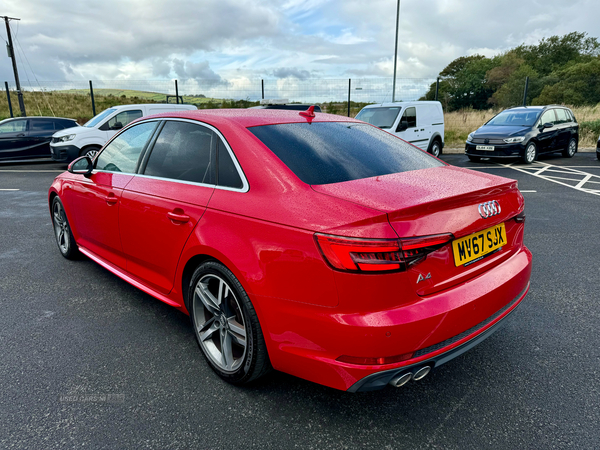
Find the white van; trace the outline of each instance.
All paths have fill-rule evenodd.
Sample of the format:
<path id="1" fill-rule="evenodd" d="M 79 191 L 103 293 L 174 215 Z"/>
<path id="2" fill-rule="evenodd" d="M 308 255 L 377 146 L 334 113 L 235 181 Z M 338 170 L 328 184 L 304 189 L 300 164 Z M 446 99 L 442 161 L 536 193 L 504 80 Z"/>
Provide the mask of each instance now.
<path id="1" fill-rule="evenodd" d="M 364 121 L 383 129 L 420 148 L 427 151 L 437 157 L 441 154 L 444 146 L 444 117 L 441 103 L 437 101 L 416 101 L 412 102 L 403 102 L 385 103 L 365 106 L 357 115 L 356 119 Z"/>
<path id="2" fill-rule="evenodd" d="M 50 145 L 52 161 L 70 162 L 80 156 L 87 155 L 93 158 L 106 142 L 119 130 L 134 120 L 144 116 L 174 111 L 193 110 L 198 108 L 193 105 L 171 104 L 139 104 L 135 105 L 125 105 L 115 106 L 105 110 L 94 117 L 82 126 L 64 129 L 53 134 Z"/>

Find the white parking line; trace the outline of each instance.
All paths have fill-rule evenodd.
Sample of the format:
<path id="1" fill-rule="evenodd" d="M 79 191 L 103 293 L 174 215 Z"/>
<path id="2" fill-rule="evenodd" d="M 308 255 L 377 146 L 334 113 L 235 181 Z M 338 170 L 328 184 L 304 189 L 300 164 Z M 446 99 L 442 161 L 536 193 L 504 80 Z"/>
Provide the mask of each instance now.
<path id="1" fill-rule="evenodd" d="M 520 190 L 521 193 L 537 193 L 537 191 L 535 190 Z"/>
<path id="2" fill-rule="evenodd" d="M 577 169 L 573 167 L 563 166 L 556 166 L 551 164 L 540 162 L 536 162 L 528 166 L 514 166 L 511 164 L 498 164 L 503 167 L 509 168 L 552 182 L 587 193 L 600 196 L 600 189 L 592 189 L 592 185 L 600 184 L 600 175 L 594 175 Z M 568 175 L 569 177 L 556 176 L 555 174 Z"/>
<path id="3" fill-rule="evenodd" d="M 0 191 L 18 191 L 21 189 L 0 189 Z"/>

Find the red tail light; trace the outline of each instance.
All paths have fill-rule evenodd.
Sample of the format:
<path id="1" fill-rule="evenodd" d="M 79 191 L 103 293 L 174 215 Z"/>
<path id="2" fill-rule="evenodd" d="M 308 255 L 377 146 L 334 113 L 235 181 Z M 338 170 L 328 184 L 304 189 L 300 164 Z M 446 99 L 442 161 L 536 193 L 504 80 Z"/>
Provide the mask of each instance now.
<path id="1" fill-rule="evenodd" d="M 364 239 L 348 238 L 316 233 L 315 238 L 317 245 L 325 259 L 333 268 L 346 271 L 365 272 L 398 271 L 406 270 L 408 266 L 415 264 L 423 260 L 427 254 L 443 246 L 453 239 L 452 234 L 444 234 L 401 239 Z"/>

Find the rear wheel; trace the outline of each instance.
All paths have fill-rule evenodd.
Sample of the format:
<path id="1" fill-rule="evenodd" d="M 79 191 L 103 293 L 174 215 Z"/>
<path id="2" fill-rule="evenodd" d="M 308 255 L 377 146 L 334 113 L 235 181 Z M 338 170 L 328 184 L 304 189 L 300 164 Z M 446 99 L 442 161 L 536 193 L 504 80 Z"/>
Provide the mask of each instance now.
<path id="1" fill-rule="evenodd" d="M 575 138 L 571 138 L 567 147 L 562 153 L 563 157 L 572 158 L 577 151 L 577 141 Z"/>
<path id="2" fill-rule="evenodd" d="M 81 150 L 80 155 L 81 156 L 87 156 L 91 159 L 95 159 L 94 158 L 98 153 L 100 149 L 100 147 L 94 146 L 88 146 Z"/>
<path id="3" fill-rule="evenodd" d="M 433 156 L 438 157 L 440 156 L 442 152 L 442 148 L 441 143 L 438 139 L 434 139 L 429 147 L 428 152 L 432 154 Z"/>
<path id="4" fill-rule="evenodd" d="M 467 155 L 470 161 L 473 162 L 480 162 L 480 157 L 469 155 Z"/>
<path id="5" fill-rule="evenodd" d="M 255 311 L 245 291 L 231 271 L 218 262 L 209 261 L 200 265 L 195 271 L 190 284 L 189 293 L 190 316 L 199 345 L 211 368 L 225 381 L 235 384 L 243 384 L 256 379 L 268 372 L 271 368 L 261 328 Z"/>
<path id="6" fill-rule="evenodd" d="M 70 260 L 75 259 L 79 256 L 79 251 L 70 228 L 62 202 L 57 195 L 53 200 L 52 205 L 52 220 L 56 241 L 62 256 Z"/>
<path id="7" fill-rule="evenodd" d="M 536 160 L 537 156 L 537 148 L 535 143 L 533 142 L 529 142 L 521 158 L 524 163 L 529 164 L 533 163 Z"/>

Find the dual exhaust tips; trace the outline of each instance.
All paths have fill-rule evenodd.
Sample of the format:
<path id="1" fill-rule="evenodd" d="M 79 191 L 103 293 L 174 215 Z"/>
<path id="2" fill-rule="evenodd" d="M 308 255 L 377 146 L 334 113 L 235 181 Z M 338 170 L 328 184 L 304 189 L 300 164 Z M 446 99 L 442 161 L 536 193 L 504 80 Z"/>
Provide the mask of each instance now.
<path id="1" fill-rule="evenodd" d="M 390 380 L 389 384 L 395 387 L 401 387 L 407 383 L 411 380 L 418 381 L 422 379 L 427 375 L 428 375 L 431 370 L 431 366 L 424 366 L 415 372 L 414 374 L 411 372 L 404 373 L 395 377 Z"/>

